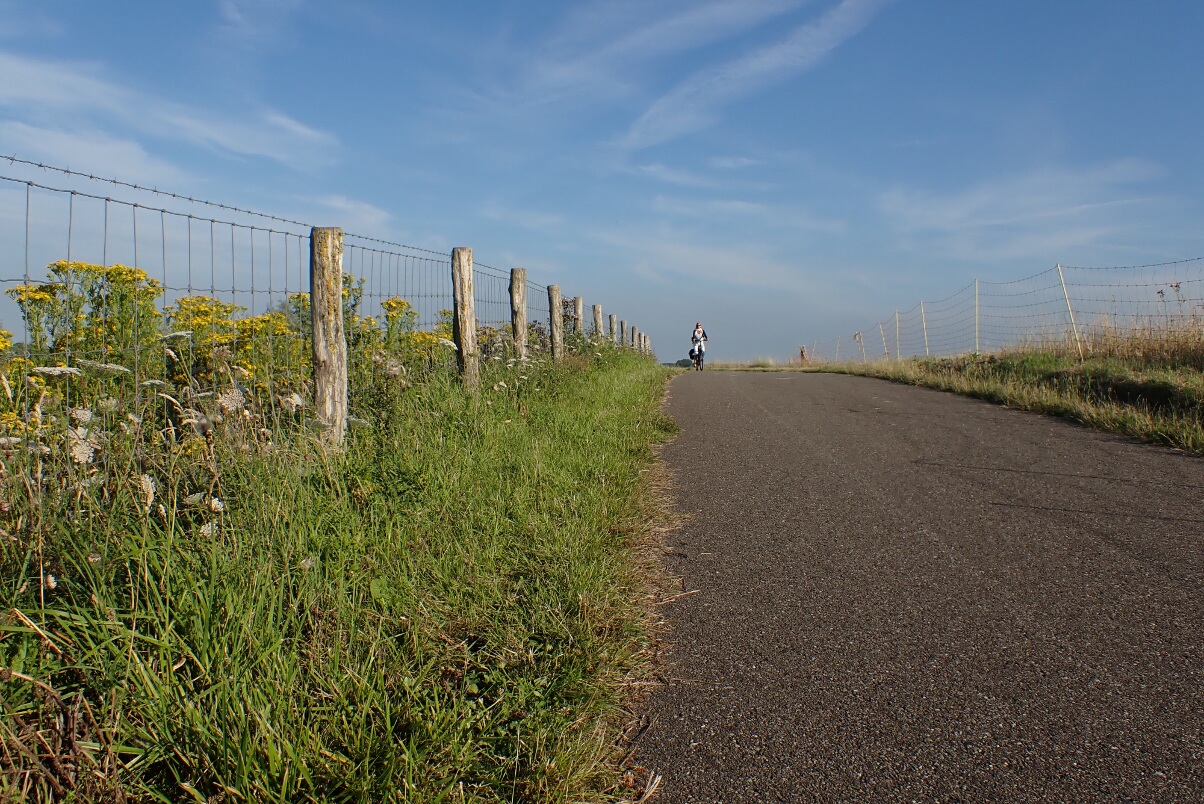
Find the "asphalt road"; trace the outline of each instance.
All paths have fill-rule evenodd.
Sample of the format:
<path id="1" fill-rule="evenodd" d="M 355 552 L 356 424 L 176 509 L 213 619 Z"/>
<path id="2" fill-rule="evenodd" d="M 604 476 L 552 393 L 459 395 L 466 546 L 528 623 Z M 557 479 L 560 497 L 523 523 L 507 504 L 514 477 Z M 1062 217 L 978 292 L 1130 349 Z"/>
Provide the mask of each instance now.
<path id="1" fill-rule="evenodd" d="M 664 606 L 671 652 L 666 681 L 647 704 L 652 724 L 637 742 L 636 761 L 664 777 L 658 802 L 947 801 L 1204 801 L 1204 669 L 1204 460 L 966 398 L 869 379 L 833 375 L 702 372 L 682 375 L 671 384 L 669 410 L 684 430 L 665 452 L 686 524 L 667 538 L 665 564 L 689 593 Z"/>

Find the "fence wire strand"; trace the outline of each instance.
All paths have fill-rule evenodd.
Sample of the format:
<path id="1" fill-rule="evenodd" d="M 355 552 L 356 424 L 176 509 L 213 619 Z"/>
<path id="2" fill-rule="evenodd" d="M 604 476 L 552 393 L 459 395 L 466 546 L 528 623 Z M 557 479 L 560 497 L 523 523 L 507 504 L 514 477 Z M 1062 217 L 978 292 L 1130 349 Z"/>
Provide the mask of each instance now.
<path id="1" fill-rule="evenodd" d="M 821 361 L 870 360 L 882 355 L 891 359 L 989 354 L 1033 344 L 1080 349 L 1086 354 L 1106 343 L 1136 332 L 1157 338 L 1170 338 L 1186 332 L 1198 332 L 1204 321 L 1204 257 L 1161 263 L 1108 267 L 1058 266 L 1019 279 L 1004 281 L 977 281 L 951 295 L 935 301 L 924 301 L 854 332 L 826 342 L 812 342 L 806 358 Z"/>

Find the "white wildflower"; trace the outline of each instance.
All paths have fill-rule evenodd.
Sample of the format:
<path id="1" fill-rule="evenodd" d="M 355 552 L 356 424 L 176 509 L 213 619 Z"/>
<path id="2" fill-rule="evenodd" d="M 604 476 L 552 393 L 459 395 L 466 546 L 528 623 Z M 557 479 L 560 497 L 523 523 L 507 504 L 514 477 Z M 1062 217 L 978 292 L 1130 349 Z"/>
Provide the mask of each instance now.
<path id="1" fill-rule="evenodd" d="M 90 440 L 86 428 L 81 427 L 77 429 L 73 428 L 68 429 L 69 454 L 73 461 L 79 464 L 89 464 L 93 459 L 96 448 L 95 443 Z"/>
<path id="2" fill-rule="evenodd" d="M 140 383 L 140 387 L 159 387 L 166 388 L 171 386 L 166 382 L 161 380 L 153 379 Z"/>
<path id="3" fill-rule="evenodd" d="M 45 576 L 45 583 L 46 587 L 52 590 L 56 589 L 58 584 L 58 580 L 53 574 L 47 573 Z"/>
<path id="4" fill-rule="evenodd" d="M 313 568 L 316 564 L 317 559 L 313 556 L 309 556 L 300 562 L 300 566 L 302 569 L 307 571 Z"/>
<path id="5" fill-rule="evenodd" d="M 294 392 L 287 397 L 280 399 L 281 403 L 289 412 L 293 412 L 305 406 L 306 402 L 300 395 Z"/>
<path id="6" fill-rule="evenodd" d="M 0 447 L 6 448 L 16 446 L 22 443 L 23 439 L 19 437 L 8 436 L 0 438 Z"/>
<path id="7" fill-rule="evenodd" d="M 83 373 L 76 367 L 54 366 L 52 367 L 35 367 L 31 370 L 36 373 L 48 376 L 61 376 L 66 375 L 79 376 Z"/>
<path id="8" fill-rule="evenodd" d="M 223 414 L 230 415 L 243 409 L 246 400 L 242 392 L 236 388 L 232 388 L 223 392 L 218 399 L 218 405 Z"/>
<path id="9" fill-rule="evenodd" d="M 70 417 L 75 420 L 78 424 L 83 425 L 89 424 L 91 422 L 93 415 L 89 409 L 85 408 L 75 408 L 69 411 Z"/>
<path id="10" fill-rule="evenodd" d="M 174 361 L 178 361 L 178 355 L 170 348 L 165 346 L 164 349 L 165 355 L 170 358 Z"/>
<path id="11" fill-rule="evenodd" d="M 115 412 L 119 405 L 118 400 L 112 397 L 104 397 L 96 401 L 96 406 L 101 412 L 106 414 Z"/>
<path id="12" fill-rule="evenodd" d="M 188 337 L 192 335 L 194 331 L 188 330 L 178 331 L 159 336 L 161 340 L 165 340 Z"/>
<path id="13" fill-rule="evenodd" d="M 161 502 L 157 507 L 157 511 L 160 517 L 166 520 L 167 516 L 167 511 L 164 505 Z"/>
<path id="14" fill-rule="evenodd" d="M 209 538 L 213 536 L 214 532 L 214 523 L 207 523 L 200 528 L 200 534 L 202 537 Z"/>
<path id="15" fill-rule="evenodd" d="M 206 496 L 204 492 L 198 492 L 187 496 L 184 500 L 185 504 L 189 506 L 199 505 Z"/>
<path id="16" fill-rule="evenodd" d="M 222 513 L 225 509 L 223 502 L 218 498 L 210 498 L 209 505 L 210 510 L 215 513 Z"/>
<path id="17" fill-rule="evenodd" d="M 148 474 L 142 474 L 139 479 L 141 490 L 145 497 L 145 505 L 149 508 L 153 502 L 156 489 L 156 485 L 154 479 Z"/>
<path id="18" fill-rule="evenodd" d="M 80 365 L 100 373 L 117 374 L 132 374 L 131 369 L 119 364 L 105 363 L 79 358 L 75 361 Z"/>
<path id="19" fill-rule="evenodd" d="M 88 563 L 96 564 L 101 561 L 101 555 L 95 551 L 91 551 L 86 559 L 90 562 Z"/>
<path id="20" fill-rule="evenodd" d="M 453 349 L 458 349 L 455 343 L 451 340 L 444 338 L 439 338 L 438 342 L 443 345 L 449 347 Z"/>
<path id="21" fill-rule="evenodd" d="M 497 384 L 497 387 L 503 388 L 507 388 L 508 387 L 506 383 L 507 382 L 501 381 Z"/>

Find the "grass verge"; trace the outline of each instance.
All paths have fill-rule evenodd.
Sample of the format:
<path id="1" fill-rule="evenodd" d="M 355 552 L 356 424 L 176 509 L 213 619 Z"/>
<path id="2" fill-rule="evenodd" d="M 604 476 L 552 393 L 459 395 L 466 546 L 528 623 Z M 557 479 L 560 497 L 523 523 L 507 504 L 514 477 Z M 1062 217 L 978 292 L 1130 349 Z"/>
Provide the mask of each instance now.
<path id="1" fill-rule="evenodd" d="M 379 389 L 358 407 L 374 412 L 372 426 L 353 429 L 344 452 L 329 454 L 300 430 L 277 445 L 241 433 L 233 416 L 202 440 L 147 450 L 133 414 L 100 448 L 90 470 L 41 452 L 7 449 L 2 477 L 0 615 L 0 799 L 84 801 L 602 801 L 616 798 L 617 773 L 605 763 L 613 744 L 624 680 L 638 670 L 648 637 L 645 606 L 632 552 L 647 526 L 650 495 L 642 472 L 674 425 L 659 409 L 668 371 L 630 352 L 606 349 L 562 367 L 489 364 L 481 396 L 466 395 L 449 376 L 401 392 Z"/>
<path id="2" fill-rule="evenodd" d="M 1056 350 L 1031 349 L 995 355 L 828 365 L 819 367 L 825 371 L 877 377 L 967 395 L 1026 410 L 1065 417 L 1095 428 L 1198 453 L 1204 453 L 1204 374 L 1190 363 L 1167 360 L 1149 361 L 1137 349 L 1125 355 L 1103 355 L 1082 360 Z"/>

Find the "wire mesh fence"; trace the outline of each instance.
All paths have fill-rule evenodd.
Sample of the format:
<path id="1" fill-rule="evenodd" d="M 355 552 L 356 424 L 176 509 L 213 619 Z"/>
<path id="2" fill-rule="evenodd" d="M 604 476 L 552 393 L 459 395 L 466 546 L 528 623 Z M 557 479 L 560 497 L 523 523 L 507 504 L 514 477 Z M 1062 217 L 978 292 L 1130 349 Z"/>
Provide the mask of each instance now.
<path id="1" fill-rule="evenodd" d="M 64 181 L 56 186 L 40 178 L 0 173 L 0 239 L 4 244 L 0 276 L 0 438 L 17 439 L 36 430 L 51 400 L 83 444 L 86 440 L 85 420 L 99 411 L 139 417 L 153 411 L 168 427 L 202 429 L 214 416 L 237 415 L 266 430 L 286 419 L 300 421 L 313 396 L 310 226 L 302 222 L 61 169 L 9 159 L 11 164 L 56 172 Z M 342 239 L 342 308 L 352 400 L 357 388 L 453 365 L 451 260 L 447 254 L 348 233 Z M 478 338 L 483 358 L 498 357 L 506 350 L 511 319 L 510 272 L 477 262 L 472 270 Z M 527 282 L 528 347 L 536 354 L 548 351 L 548 288 Z M 131 197 L 118 198 L 106 192 L 115 188 Z"/>
<path id="2" fill-rule="evenodd" d="M 1165 344 L 1204 340 L 1204 257 L 1172 262 L 1144 265 L 1105 267 L 1057 266 L 1017 280 L 997 282 L 977 280 L 947 297 L 918 303 L 846 336 L 802 347 L 806 359 L 818 361 L 857 361 L 995 353 L 1031 345 L 1073 352 L 1083 356 L 1100 353 L 1138 337 L 1147 349 Z"/>

